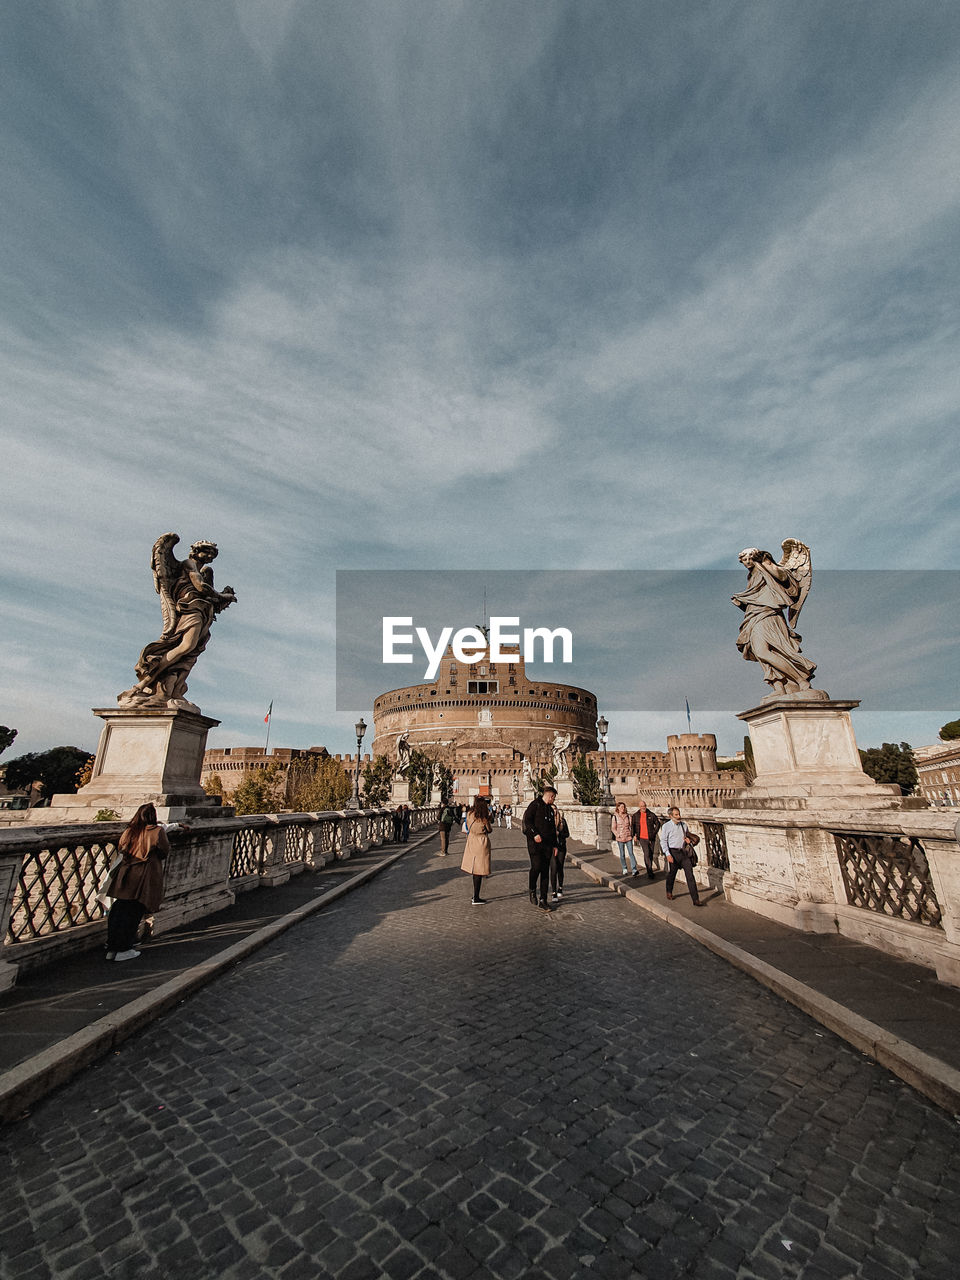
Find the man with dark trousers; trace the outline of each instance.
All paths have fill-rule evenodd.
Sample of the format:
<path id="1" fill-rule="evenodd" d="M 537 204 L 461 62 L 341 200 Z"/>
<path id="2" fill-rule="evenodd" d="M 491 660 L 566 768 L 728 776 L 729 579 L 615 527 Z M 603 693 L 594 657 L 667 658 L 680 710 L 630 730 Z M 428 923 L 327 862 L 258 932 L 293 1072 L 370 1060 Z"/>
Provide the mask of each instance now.
<path id="1" fill-rule="evenodd" d="M 632 819 L 632 831 L 635 845 L 638 845 L 642 853 L 648 879 L 655 879 L 653 868 L 653 852 L 657 835 L 661 824 L 659 819 L 652 811 L 648 810 L 645 802 L 640 801 L 639 807 Z"/>
<path id="2" fill-rule="evenodd" d="M 705 905 L 699 896 L 699 891 L 693 869 L 693 861 L 694 849 L 688 838 L 689 830 L 686 823 L 682 821 L 679 808 L 675 806 L 670 809 L 669 818 L 661 827 L 659 837 L 662 850 L 667 860 L 666 896 L 669 901 L 674 898 L 673 889 L 679 870 L 683 871 L 694 907 L 699 907 Z"/>
<path id="3" fill-rule="evenodd" d="M 523 814 L 522 829 L 527 841 L 528 853 L 530 858 L 529 891 L 531 903 L 545 911 L 551 910 L 547 900 L 549 869 L 558 838 L 554 806 L 557 791 L 549 784 L 543 787 L 542 795 L 534 799 Z"/>

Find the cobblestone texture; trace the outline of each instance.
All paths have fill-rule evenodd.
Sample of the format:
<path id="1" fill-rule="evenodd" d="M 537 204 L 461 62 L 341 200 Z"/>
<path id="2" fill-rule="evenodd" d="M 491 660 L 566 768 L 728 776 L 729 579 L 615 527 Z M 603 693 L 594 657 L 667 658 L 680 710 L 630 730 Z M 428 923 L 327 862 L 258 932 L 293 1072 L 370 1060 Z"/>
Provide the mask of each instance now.
<path id="1" fill-rule="evenodd" d="M 497 832 L 488 906 L 470 907 L 470 882 L 456 859 L 415 852 L 367 886 L 298 927 L 151 1027 L 4 1133 L 5 1195 L 0 1203 L 0 1275 L 6 1280 L 165 1280 L 180 1274 L 198 1280 L 538 1277 L 658 1277 L 936 1280 L 955 1276 L 960 1248 L 960 1158 L 954 1122 L 880 1068 L 681 934 L 570 871 L 567 898 L 550 916 L 530 907 L 519 833 Z"/>

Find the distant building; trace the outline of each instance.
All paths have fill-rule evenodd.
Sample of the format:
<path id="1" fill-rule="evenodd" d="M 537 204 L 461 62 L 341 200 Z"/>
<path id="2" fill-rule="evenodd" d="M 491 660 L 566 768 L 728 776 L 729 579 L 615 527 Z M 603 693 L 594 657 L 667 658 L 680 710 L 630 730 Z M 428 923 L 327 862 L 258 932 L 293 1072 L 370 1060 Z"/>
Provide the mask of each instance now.
<path id="1" fill-rule="evenodd" d="M 208 749 L 204 754 L 200 783 L 205 788 L 214 774 L 218 776 L 225 792 L 233 793 L 246 776 L 273 764 L 280 764 L 285 777 L 284 796 L 285 806 L 289 807 L 296 780 L 294 765 L 301 762 L 331 758 L 325 747 L 316 746 L 304 749 L 276 748 L 266 755 L 262 747 L 231 747 Z M 357 757 L 335 755 L 331 757 L 340 762 L 353 787 L 357 767 Z M 361 769 L 371 761 L 368 754 L 361 760 Z"/>
<path id="2" fill-rule="evenodd" d="M 481 793 L 505 803 L 521 793 L 525 761 L 535 777 L 551 768 L 555 733 L 570 737 L 567 758 L 570 764 L 581 752 L 603 776 L 603 753 L 598 750 L 596 696 L 585 688 L 529 678 L 520 651 L 511 652 L 505 662 L 479 661 L 468 666 L 457 662 L 449 649 L 442 660 L 435 680 L 392 690 L 379 696 L 374 703 L 374 752 L 396 761 L 398 741 L 403 737 L 411 749 L 418 747 L 439 759 L 454 772 L 456 798 L 464 800 Z M 607 751 L 611 788 L 616 799 L 646 799 L 657 806 L 672 803 L 715 806 L 745 784 L 742 773 L 717 770 L 715 736 L 686 734 L 668 738 L 667 751 Z"/>
<path id="3" fill-rule="evenodd" d="M 960 807 L 960 740 L 949 743 L 941 743 L 915 749 L 913 754 L 918 774 L 918 793 L 933 807 Z"/>
<path id="4" fill-rule="evenodd" d="M 520 650 L 509 651 L 502 662 L 459 663 L 448 648 L 434 680 L 383 692 L 374 702 L 372 753 L 361 760 L 361 769 L 376 756 L 386 756 L 396 766 L 400 739 L 409 750 L 420 749 L 452 770 L 455 799 L 466 802 L 480 793 L 505 804 L 522 795 L 525 764 L 534 777 L 543 775 L 553 765 L 555 734 L 570 739 L 565 755 L 570 766 L 583 753 L 603 778 L 603 753 L 598 750 L 596 695 L 586 689 L 549 680 L 530 680 Z M 742 772 L 718 769 L 714 734 L 680 734 L 667 738 L 667 750 L 607 751 L 612 794 L 634 805 L 641 797 L 657 809 L 674 803 L 696 807 L 718 807 L 745 785 Z M 291 767 L 305 757 L 330 755 L 323 747 L 275 750 L 267 757 L 259 747 L 209 749 L 205 754 L 201 781 L 204 785 L 214 772 L 219 775 L 225 791 L 234 791 L 246 774 L 279 760 L 288 774 L 287 801 L 292 796 Z M 334 756 L 353 782 L 357 765 L 356 756 Z"/>
<path id="5" fill-rule="evenodd" d="M 636 801 L 642 799 L 652 807 L 659 808 L 676 804 L 682 807 L 722 807 L 726 799 L 738 793 L 746 785 L 744 774 L 738 770 L 718 770 L 716 737 L 712 734 L 680 734 L 667 737 L 667 752 L 608 750 L 607 755 L 611 792 L 616 800 Z M 588 754 L 588 760 L 602 777 L 604 766 L 604 752 L 595 751 Z"/>

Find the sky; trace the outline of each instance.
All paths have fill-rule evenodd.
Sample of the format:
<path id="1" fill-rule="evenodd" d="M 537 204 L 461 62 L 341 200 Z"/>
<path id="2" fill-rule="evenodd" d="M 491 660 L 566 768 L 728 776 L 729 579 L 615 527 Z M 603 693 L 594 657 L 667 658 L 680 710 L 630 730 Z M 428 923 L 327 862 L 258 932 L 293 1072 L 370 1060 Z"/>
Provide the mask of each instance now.
<path id="1" fill-rule="evenodd" d="M 354 750 L 353 722 L 372 706 L 336 707 L 336 571 L 736 570 L 739 550 L 799 537 L 813 552 L 812 614 L 821 570 L 953 570 L 957 564 L 960 269 L 960 7 L 937 0 L 729 0 L 168 0 L 162 5 L 36 0 L 0 9 L 0 460 L 0 722 L 20 731 L 6 757 L 65 743 L 95 749 L 100 722 L 91 714 L 133 683 L 137 655 L 161 630 L 149 553 L 161 532 L 218 542 L 217 584 L 237 590 L 192 673 L 187 696 L 218 721 L 209 746 L 258 744 L 272 702 L 271 744 Z M 615 619 L 624 641 L 572 670 L 568 682 L 598 691 L 613 747 L 663 748 L 665 734 L 686 729 L 684 697 L 695 655 L 664 642 L 651 678 L 665 691 L 652 711 L 622 693 L 634 678 L 630 601 L 600 601 L 605 637 Z M 960 708 L 938 678 L 907 709 L 858 686 L 856 666 L 829 694 L 864 701 L 853 717 L 860 744 L 931 741 Z M 941 648 L 957 613 L 936 598 L 897 624 Z M 742 688 L 736 614 L 725 597 L 715 615 L 729 655 L 715 679 Z M 744 731 L 734 713 L 693 707 L 693 727 L 736 751 Z M 928 650 L 920 644 L 908 662 L 911 687 L 922 682 Z M 463 604 L 466 624 L 480 611 L 472 577 Z M 803 634 L 810 657 L 833 621 Z M 769 692 L 755 666 L 748 704 Z M 385 667 L 383 689 L 407 682 Z"/>

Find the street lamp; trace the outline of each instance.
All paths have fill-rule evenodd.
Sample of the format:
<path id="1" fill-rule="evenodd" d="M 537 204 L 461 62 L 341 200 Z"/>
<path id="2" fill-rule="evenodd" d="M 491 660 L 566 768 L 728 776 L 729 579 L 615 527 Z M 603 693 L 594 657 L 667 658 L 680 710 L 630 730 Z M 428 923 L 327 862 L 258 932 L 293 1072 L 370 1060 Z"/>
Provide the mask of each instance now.
<path id="1" fill-rule="evenodd" d="M 360 796 L 359 792 L 360 784 L 361 754 L 361 746 L 367 727 L 362 718 L 355 725 L 355 733 L 357 741 L 357 766 L 352 807 L 360 809 Z"/>
<path id="2" fill-rule="evenodd" d="M 607 755 L 607 739 L 609 724 L 602 715 L 597 722 L 598 735 L 603 752 L 604 770 L 604 787 L 603 804 L 609 804 L 614 803 L 610 785 Z"/>

